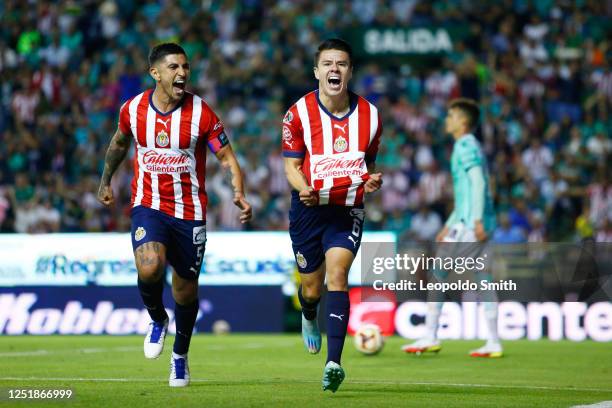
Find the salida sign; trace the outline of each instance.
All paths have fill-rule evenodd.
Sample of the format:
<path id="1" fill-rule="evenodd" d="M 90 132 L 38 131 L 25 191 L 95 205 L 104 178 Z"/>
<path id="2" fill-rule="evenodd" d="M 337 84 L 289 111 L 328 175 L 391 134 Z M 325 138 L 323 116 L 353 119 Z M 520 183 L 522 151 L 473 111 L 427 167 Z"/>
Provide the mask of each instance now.
<path id="1" fill-rule="evenodd" d="M 462 30 L 453 28 L 439 27 L 375 27 L 364 29 L 360 28 L 348 30 L 345 35 L 354 46 L 354 53 L 360 57 L 417 55 L 431 55 L 448 53 L 453 51 L 453 41 L 463 36 Z"/>

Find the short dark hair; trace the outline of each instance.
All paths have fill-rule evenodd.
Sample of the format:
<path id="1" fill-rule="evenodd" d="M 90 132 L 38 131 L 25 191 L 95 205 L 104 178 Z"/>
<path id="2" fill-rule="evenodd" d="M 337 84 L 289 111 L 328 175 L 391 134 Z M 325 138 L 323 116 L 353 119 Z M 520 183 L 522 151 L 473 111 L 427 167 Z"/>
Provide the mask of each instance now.
<path id="1" fill-rule="evenodd" d="M 349 62 L 352 67 L 353 63 L 353 55 L 352 48 L 349 43 L 341 39 L 337 38 L 330 38 L 332 39 L 327 39 L 320 44 L 315 54 L 314 61 L 315 68 L 318 64 L 318 63 L 321 52 L 327 50 L 338 50 L 343 51 L 347 53 L 349 57 Z"/>
<path id="2" fill-rule="evenodd" d="M 470 129 L 476 126 L 479 120 L 480 114 L 480 110 L 476 101 L 472 99 L 466 98 L 456 98 L 451 101 L 449 105 L 449 109 L 457 109 L 461 111 L 465 116 L 467 118 L 468 126 Z"/>
<path id="3" fill-rule="evenodd" d="M 152 66 L 158 61 L 164 58 L 165 56 L 175 54 L 180 54 L 187 55 L 183 48 L 179 45 L 175 43 L 163 43 L 157 45 L 152 48 L 150 52 L 148 57 L 149 65 Z"/>

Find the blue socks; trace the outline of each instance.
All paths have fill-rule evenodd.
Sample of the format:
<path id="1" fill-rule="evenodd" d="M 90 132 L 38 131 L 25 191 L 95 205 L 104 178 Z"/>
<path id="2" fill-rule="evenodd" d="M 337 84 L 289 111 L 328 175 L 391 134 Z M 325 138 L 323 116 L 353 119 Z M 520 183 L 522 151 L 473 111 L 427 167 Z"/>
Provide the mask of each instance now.
<path id="1" fill-rule="evenodd" d="M 327 295 L 327 339 L 328 353 L 326 362 L 333 361 L 340 365 L 341 356 L 347 331 L 350 307 L 348 292 L 340 291 L 329 291 Z"/>
<path id="2" fill-rule="evenodd" d="M 140 294 L 144 304 L 152 320 L 156 322 L 161 322 L 168 318 L 167 314 L 164 307 L 162 297 L 164 282 L 163 277 L 156 282 L 152 283 L 145 282 L 138 278 L 137 282 Z"/>
<path id="3" fill-rule="evenodd" d="M 187 354 L 195 322 L 199 309 L 199 301 L 197 298 L 194 302 L 188 305 L 181 305 L 176 302 L 175 311 L 176 334 L 173 349 L 174 353 L 182 355 Z"/>

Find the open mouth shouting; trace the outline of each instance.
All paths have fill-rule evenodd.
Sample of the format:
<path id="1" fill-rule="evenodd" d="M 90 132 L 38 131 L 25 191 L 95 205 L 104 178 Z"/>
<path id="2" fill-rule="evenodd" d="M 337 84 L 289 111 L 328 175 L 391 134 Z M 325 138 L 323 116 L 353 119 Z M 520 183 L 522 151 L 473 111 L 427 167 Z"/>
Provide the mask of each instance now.
<path id="1" fill-rule="evenodd" d="M 180 96 L 184 94 L 186 83 L 185 78 L 179 78 L 173 82 L 173 92 Z"/>
<path id="2" fill-rule="evenodd" d="M 340 75 L 336 74 L 330 74 L 327 80 L 329 89 L 335 91 L 340 91 L 342 87 L 342 83 Z"/>

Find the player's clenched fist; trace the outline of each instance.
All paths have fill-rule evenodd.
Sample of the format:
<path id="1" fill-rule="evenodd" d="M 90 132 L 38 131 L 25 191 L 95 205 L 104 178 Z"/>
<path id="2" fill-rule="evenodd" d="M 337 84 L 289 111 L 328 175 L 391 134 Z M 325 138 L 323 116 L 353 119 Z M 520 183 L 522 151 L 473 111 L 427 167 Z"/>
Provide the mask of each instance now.
<path id="1" fill-rule="evenodd" d="M 305 205 L 309 207 L 317 205 L 318 201 L 318 196 L 317 194 L 312 187 L 308 187 L 308 188 L 300 191 L 299 194 L 300 201 Z"/>
<path id="2" fill-rule="evenodd" d="M 240 219 L 241 223 L 245 223 L 249 221 L 252 217 L 252 208 L 251 206 L 242 195 L 236 195 L 233 200 L 233 202 L 241 211 Z"/>
<path id="3" fill-rule="evenodd" d="M 97 196 L 98 201 L 107 207 L 112 205 L 114 202 L 114 198 L 111 186 L 109 185 L 100 185 Z"/>
<path id="4" fill-rule="evenodd" d="M 364 185 L 365 192 L 368 193 L 372 193 L 380 189 L 383 183 L 382 177 L 382 173 L 373 173 L 375 174 L 371 174 L 369 179 L 368 179 Z"/>

